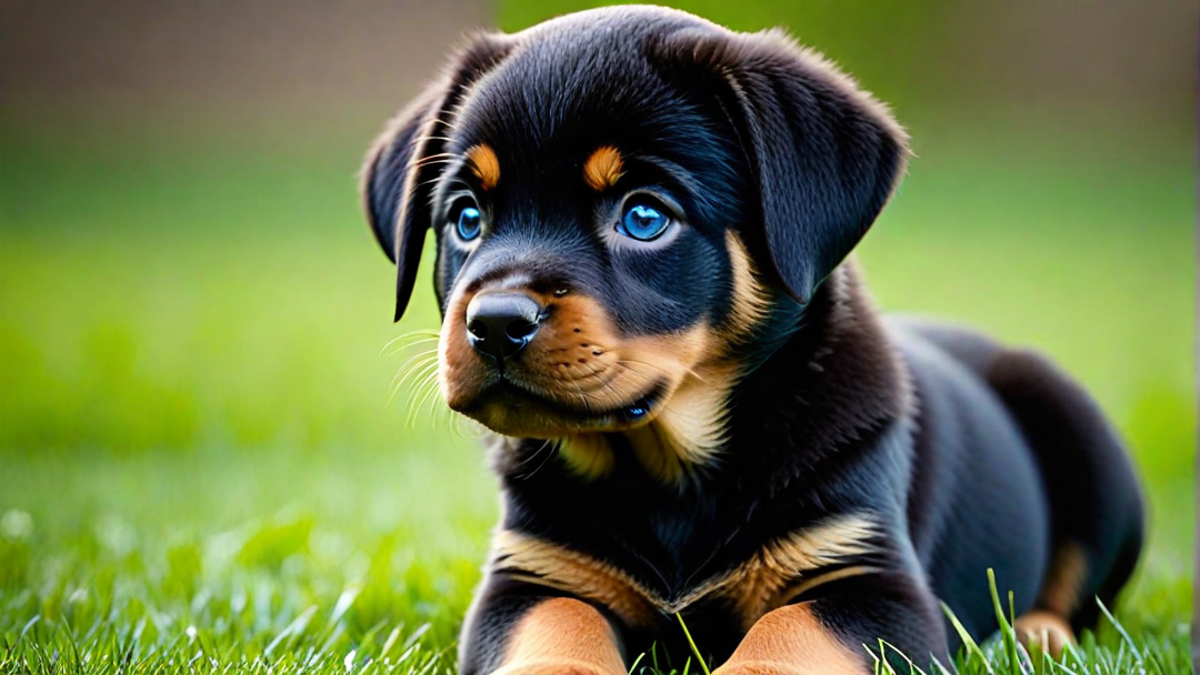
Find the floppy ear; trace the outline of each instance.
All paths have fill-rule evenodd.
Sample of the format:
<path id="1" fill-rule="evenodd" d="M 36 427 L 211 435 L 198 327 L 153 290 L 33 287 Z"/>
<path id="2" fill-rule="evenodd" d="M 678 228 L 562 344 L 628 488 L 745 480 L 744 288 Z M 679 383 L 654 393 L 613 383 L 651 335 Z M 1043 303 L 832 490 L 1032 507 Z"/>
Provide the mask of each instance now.
<path id="1" fill-rule="evenodd" d="M 907 137 L 885 106 L 857 87 L 855 82 L 818 54 L 800 47 L 778 29 L 746 35 L 715 28 L 711 30 L 685 30 L 668 36 L 657 48 L 659 57 L 698 68 L 706 89 L 716 90 L 736 130 L 751 167 L 761 205 L 762 235 L 779 280 L 801 305 L 811 299 L 814 290 L 853 249 L 879 214 L 902 174 L 908 156 Z"/>
<path id="2" fill-rule="evenodd" d="M 367 217 L 376 238 L 386 254 L 397 266 L 395 321 L 401 319 L 412 293 L 426 233 L 432 223 L 429 200 L 433 184 L 445 163 L 433 161 L 444 149 L 455 109 L 470 86 L 505 57 L 511 47 L 506 35 L 495 34 L 479 34 L 470 38 L 469 44 L 454 57 L 448 70 L 387 124 L 368 152 L 362 172 L 360 185 Z"/>

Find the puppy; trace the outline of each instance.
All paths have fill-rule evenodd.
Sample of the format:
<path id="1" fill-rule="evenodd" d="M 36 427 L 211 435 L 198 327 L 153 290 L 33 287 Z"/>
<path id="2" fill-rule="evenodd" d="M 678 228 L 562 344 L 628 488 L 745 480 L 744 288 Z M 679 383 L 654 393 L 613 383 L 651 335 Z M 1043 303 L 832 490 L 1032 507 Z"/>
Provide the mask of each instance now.
<path id="1" fill-rule="evenodd" d="M 654 644 L 681 662 L 689 653 L 676 612 L 720 674 L 873 673 L 872 648 L 905 669 L 898 650 L 923 668 L 936 661 L 948 668 L 959 643 L 939 605 L 943 601 L 977 640 L 998 630 L 985 573 L 993 568 L 1001 591 L 1013 590 L 1020 629 L 1054 650 L 1097 618 L 1096 597 L 1110 603 L 1134 569 L 1142 543 L 1142 503 L 1130 461 L 1097 407 L 1078 386 L 1042 358 L 961 329 L 879 316 L 850 255 L 895 189 L 907 159 L 906 135 L 884 107 L 824 59 L 777 32 L 739 34 L 680 11 L 628 5 L 567 15 L 513 35 L 476 34 L 423 94 L 389 124 L 368 155 L 363 182 L 366 210 L 378 242 L 397 265 L 397 319 L 410 300 L 427 231 L 437 238 L 434 288 L 443 318 L 439 347 L 439 386 L 448 406 L 497 432 L 493 460 L 502 482 L 504 508 L 487 571 L 463 630 L 459 668 L 464 675 L 567 673 L 619 675 Z"/>

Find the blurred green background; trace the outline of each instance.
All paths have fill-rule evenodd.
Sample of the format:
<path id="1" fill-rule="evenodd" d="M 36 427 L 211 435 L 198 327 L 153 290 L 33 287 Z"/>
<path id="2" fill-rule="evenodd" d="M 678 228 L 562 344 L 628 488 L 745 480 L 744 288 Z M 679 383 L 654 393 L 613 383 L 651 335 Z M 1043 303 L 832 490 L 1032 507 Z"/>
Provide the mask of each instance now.
<path id="1" fill-rule="evenodd" d="M 354 186 L 360 157 L 383 121 L 430 79 L 463 28 L 494 24 L 511 31 L 590 2 L 321 2 L 289 3 L 0 3 L 0 490 L 0 636 L 23 630 L 113 631 L 142 624 L 145 644 L 173 644 L 189 625 L 212 642 L 262 652 L 282 633 L 294 641 L 312 627 L 280 633 L 317 607 L 323 620 L 346 597 L 333 645 L 351 645 L 429 623 L 428 644 L 447 655 L 484 555 L 498 500 L 473 432 L 427 405 L 411 424 L 404 390 L 389 402 L 389 383 L 403 359 L 380 355 L 386 341 L 410 330 L 437 328 L 430 292 L 423 293 L 400 325 L 391 324 L 393 271 L 367 232 Z M 1147 635 L 1175 635 L 1190 617 L 1196 407 L 1194 373 L 1193 2 L 1017 3 L 710 0 L 679 5 L 740 30 L 780 25 L 837 61 L 893 108 L 913 136 L 914 159 L 907 179 L 859 252 L 882 307 L 942 315 L 1051 354 L 1092 391 L 1129 441 L 1152 505 L 1151 543 L 1137 586 L 1121 608 L 1126 625 Z"/>

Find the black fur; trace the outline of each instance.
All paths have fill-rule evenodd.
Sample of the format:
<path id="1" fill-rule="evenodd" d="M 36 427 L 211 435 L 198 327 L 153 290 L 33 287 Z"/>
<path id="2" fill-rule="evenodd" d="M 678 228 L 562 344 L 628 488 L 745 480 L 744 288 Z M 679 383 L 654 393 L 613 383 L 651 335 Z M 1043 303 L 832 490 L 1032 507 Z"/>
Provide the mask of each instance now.
<path id="1" fill-rule="evenodd" d="M 878 316 L 852 265 L 842 263 L 888 199 L 905 166 L 906 138 L 887 113 L 849 80 L 777 34 L 737 34 L 678 11 L 626 6 L 571 15 L 511 36 L 477 36 L 440 80 L 395 121 L 368 160 L 364 189 L 369 219 L 382 246 L 398 263 L 397 318 L 409 301 L 425 231 L 433 227 L 440 247 L 434 286 L 444 313 L 455 289 L 477 290 L 519 271 L 535 293 L 566 287 L 594 298 L 626 336 L 671 335 L 700 324 L 727 330 L 735 314 L 734 263 L 725 232 L 736 232 L 763 274 L 766 310 L 738 341 L 733 358 L 743 365 L 727 399 L 727 440 L 716 460 L 668 486 L 640 465 L 625 434 L 608 432 L 616 463 L 604 477 L 584 478 L 569 469 L 540 438 L 506 439 L 497 458 L 505 504 L 503 528 L 545 539 L 609 564 L 664 598 L 678 598 L 705 580 L 742 564 L 769 542 L 838 514 L 877 513 L 881 525 L 868 562 L 883 571 L 821 585 L 794 601 L 810 601 L 822 624 L 852 647 L 883 638 L 923 664 L 934 658 L 946 665 L 959 640 L 944 621 L 938 602 L 945 601 L 977 639 L 998 628 L 986 586 L 986 569 L 995 568 L 1001 589 L 1014 591 L 1018 614 L 1038 605 L 1055 550 L 1070 541 L 1086 552 L 1086 576 L 1070 620 L 1079 629 L 1095 621 L 1093 595 L 1110 603 L 1131 573 L 1141 546 L 1142 505 L 1134 474 L 1117 438 L 1085 392 L 1038 357 L 955 328 Z M 508 628 L 539 599 L 565 593 L 490 572 L 464 629 L 461 672 L 487 674 L 499 665 Z M 633 251 L 607 245 L 604 234 L 629 189 L 651 189 L 677 203 L 686 226 L 668 247 Z M 682 611 L 700 646 L 719 663 L 734 650 L 744 631 L 722 602 L 701 602 Z M 662 615 L 654 626 L 629 626 L 608 612 L 628 661 L 657 642 L 680 660 L 688 654 L 673 616 Z M 448 215 L 456 193 L 477 194 L 489 230 L 472 253 L 454 245 Z M 621 188 L 596 192 L 579 178 L 583 160 L 601 144 L 626 152 Z M 477 143 L 487 143 L 502 160 L 499 187 L 484 194 L 461 155 Z"/>

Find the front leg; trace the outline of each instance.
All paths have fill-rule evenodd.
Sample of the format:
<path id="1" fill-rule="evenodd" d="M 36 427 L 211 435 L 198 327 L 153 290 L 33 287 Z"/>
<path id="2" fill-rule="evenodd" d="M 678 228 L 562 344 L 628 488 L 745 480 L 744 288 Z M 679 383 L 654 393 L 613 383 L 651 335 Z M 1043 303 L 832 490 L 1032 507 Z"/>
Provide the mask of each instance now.
<path id="1" fill-rule="evenodd" d="M 547 589 L 502 577 L 490 578 L 467 619 L 461 642 L 459 671 L 463 675 L 625 675 L 626 670 L 617 638 L 612 626 L 602 613 L 590 604 L 571 597 L 546 595 Z"/>
<path id="2" fill-rule="evenodd" d="M 880 638 L 888 642 L 887 659 L 897 673 L 910 673 L 909 664 L 894 651 L 899 649 L 922 671 L 929 673 L 932 658 L 949 668 L 944 625 L 938 613 L 936 600 L 923 582 L 907 574 L 884 572 L 830 583 L 817 589 L 813 596 L 768 612 L 755 623 L 729 659 L 713 675 L 870 675 L 875 672 L 875 663 L 868 649 L 878 655 Z"/>

